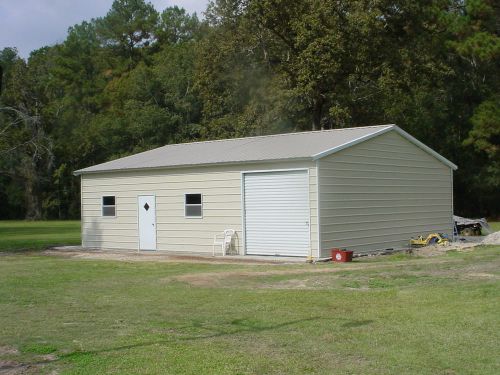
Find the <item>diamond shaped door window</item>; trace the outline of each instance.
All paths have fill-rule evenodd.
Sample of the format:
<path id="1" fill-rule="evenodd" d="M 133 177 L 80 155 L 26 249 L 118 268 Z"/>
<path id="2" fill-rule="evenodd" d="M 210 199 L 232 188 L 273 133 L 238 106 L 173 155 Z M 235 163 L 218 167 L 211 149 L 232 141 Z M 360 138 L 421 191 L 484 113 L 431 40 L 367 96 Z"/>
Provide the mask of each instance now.
<path id="1" fill-rule="evenodd" d="M 148 211 L 150 207 L 147 202 L 146 204 L 145 202 L 144 208 L 147 212 Z"/>

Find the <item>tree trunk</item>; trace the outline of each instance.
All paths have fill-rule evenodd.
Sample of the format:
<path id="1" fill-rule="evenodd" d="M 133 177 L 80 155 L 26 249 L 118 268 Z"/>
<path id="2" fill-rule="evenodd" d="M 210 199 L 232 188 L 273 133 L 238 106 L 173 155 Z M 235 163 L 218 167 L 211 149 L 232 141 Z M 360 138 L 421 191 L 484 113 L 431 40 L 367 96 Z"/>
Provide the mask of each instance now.
<path id="1" fill-rule="evenodd" d="M 30 161 L 25 164 L 24 168 L 25 186 L 25 196 L 26 212 L 25 216 L 26 220 L 39 220 L 42 218 L 41 211 L 40 197 L 39 182 L 39 177 L 36 170 L 36 166 L 34 162 Z"/>
<path id="2" fill-rule="evenodd" d="M 33 186 L 28 186 L 27 184 L 25 192 L 26 210 L 26 214 L 25 216 L 26 220 L 41 220 L 41 213 L 40 200 L 38 195 L 33 188 Z"/>
<path id="3" fill-rule="evenodd" d="M 312 130 L 319 130 L 319 129 L 323 130 L 321 126 L 321 122 L 322 118 L 324 101 L 322 97 L 318 96 L 317 98 L 313 100 L 313 106 L 312 113 L 313 117 L 312 126 Z"/>

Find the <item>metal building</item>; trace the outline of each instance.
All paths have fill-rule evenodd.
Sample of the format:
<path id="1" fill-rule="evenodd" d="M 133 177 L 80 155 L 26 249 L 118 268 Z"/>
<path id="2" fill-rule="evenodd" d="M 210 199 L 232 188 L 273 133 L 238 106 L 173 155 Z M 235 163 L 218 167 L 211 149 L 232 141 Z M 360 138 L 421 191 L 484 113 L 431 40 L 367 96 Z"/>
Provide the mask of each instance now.
<path id="1" fill-rule="evenodd" d="M 377 126 L 307 132 L 170 145 L 76 171 L 81 176 L 82 206 L 82 243 L 87 248 L 152 250 L 194 254 L 211 254 L 214 234 L 230 228 L 236 231 L 234 247 L 238 254 L 327 257 L 332 247 L 348 248 L 360 253 L 407 247 L 409 238 L 418 234 L 437 231 L 451 235 L 453 226 L 453 172 L 455 165 L 395 125 Z"/>

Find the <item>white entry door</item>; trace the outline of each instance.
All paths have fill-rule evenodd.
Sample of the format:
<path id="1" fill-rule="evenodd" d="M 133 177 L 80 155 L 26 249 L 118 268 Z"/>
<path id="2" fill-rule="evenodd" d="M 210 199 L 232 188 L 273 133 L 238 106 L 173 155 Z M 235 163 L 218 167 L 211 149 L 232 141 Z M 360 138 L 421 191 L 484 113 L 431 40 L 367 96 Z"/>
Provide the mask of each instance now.
<path id="1" fill-rule="evenodd" d="M 138 211 L 139 233 L 139 250 L 156 250 L 156 215 L 155 196 L 151 195 L 145 196 L 138 196 Z"/>
<path id="2" fill-rule="evenodd" d="M 301 170 L 294 171 L 244 173 L 244 193 L 245 237 L 246 254 L 259 255 L 308 256 L 310 248 L 310 236 L 309 187 L 307 171 Z"/>

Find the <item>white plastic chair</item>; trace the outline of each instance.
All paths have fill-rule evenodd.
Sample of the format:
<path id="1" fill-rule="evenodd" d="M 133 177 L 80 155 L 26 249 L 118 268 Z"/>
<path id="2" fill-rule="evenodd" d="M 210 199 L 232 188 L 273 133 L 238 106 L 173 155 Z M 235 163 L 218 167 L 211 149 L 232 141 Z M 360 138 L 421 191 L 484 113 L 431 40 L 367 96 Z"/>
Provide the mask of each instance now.
<path id="1" fill-rule="evenodd" d="M 215 252 L 216 246 L 220 246 L 221 247 L 222 255 L 225 256 L 230 249 L 232 245 L 232 240 L 235 233 L 235 230 L 229 229 L 227 229 L 222 232 L 218 234 L 214 235 L 213 250 L 213 256 L 215 256 Z"/>

